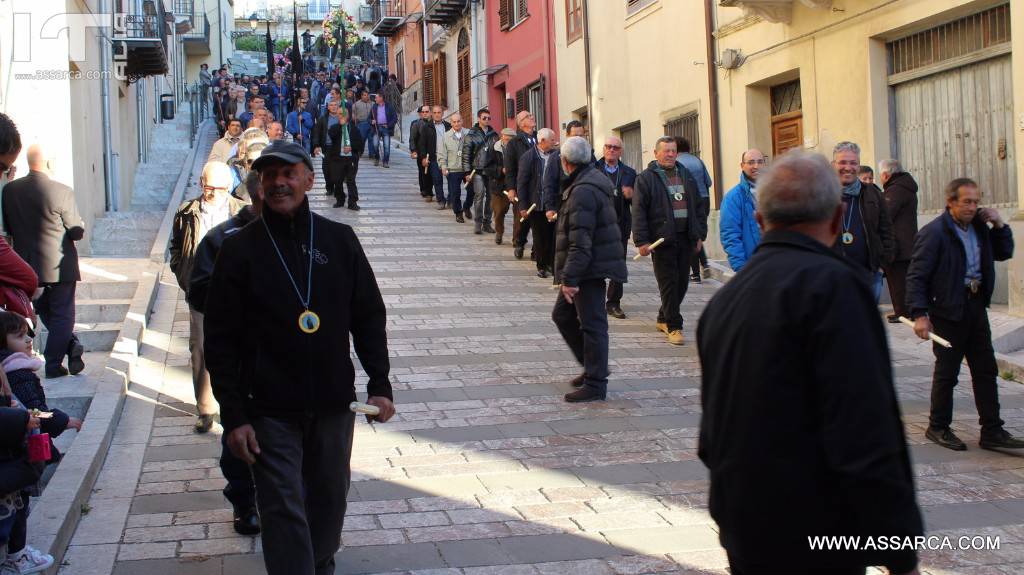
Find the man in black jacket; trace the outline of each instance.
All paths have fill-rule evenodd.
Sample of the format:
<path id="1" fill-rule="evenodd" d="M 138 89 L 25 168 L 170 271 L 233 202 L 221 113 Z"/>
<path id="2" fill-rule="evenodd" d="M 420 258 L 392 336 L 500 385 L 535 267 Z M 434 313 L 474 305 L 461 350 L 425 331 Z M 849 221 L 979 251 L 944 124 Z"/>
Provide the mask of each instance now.
<path id="1" fill-rule="evenodd" d="M 529 149 L 536 145 L 536 136 L 535 132 L 536 122 L 535 117 L 528 111 L 524 110 L 517 113 L 516 120 L 518 129 L 517 134 L 504 148 L 503 156 L 506 191 L 511 202 L 516 203 L 516 188 L 518 181 L 518 172 L 521 158 Z M 529 221 L 520 223 L 520 217 L 513 217 L 513 234 L 514 256 L 520 260 L 524 254 L 524 248 L 529 230 Z"/>
<path id="2" fill-rule="evenodd" d="M 669 344 L 684 345 L 683 324 L 680 308 L 688 288 L 691 255 L 700 251 L 707 227 L 707 215 L 703 210 L 695 180 L 688 170 L 676 161 L 676 142 L 672 136 L 658 138 L 655 148 L 655 160 L 638 176 L 632 204 L 632 223 L 635 244 L 643 257 L 653 253 L 654 270 L 659 289 L 661 304 L 656 324 L 658 330 L 666 333 Z M 662 238 L 663 243 L 652 251 L 650 245 Z"/>
<path id="3" fill-rule="evenodd" d="M 924 528 L 914 495 L 913 476 L 896 394 L 884 327 L 878 316 L 866 273 L 831 249 L 840 229 L 843 214 L 839 181 L 824 158 L 796 151 L 783 156 L 769 171 L 759 176 L 757 220 L 766 233 L 754 256 L 712 299 L 699 320 L 697 338 L 702 370 L 699 456 L 710 471 L 709 511 L 716 522 L 733 573 L 775 574 L 794 570 L 800 573 L 863 574 L 866 566 L 884 565 L 894 574 L 917 573 L 915 550 L 812 550 L 810 536 L 845 536 L 866 538 L 922 536 Z"/>
<path id="4" fill-rule="evenodd" d="M 547 214 L 545 208 L 547 201 L 543 193 L 544 175 L 549 163 L 559 161 L 555 148 L 555 132 L 547 128 L 543 128 L 537 132 L 537 144 L 524 153 L 520 160 L 517 176 L 517 215 L 521 218 L 526 218 L 533 236 L 533 247 L 538 277 L 547 278 L 552 271 L 554 252 L 554 230 L 555 214 Z M 555 192 L 549 189 L 549 193 Z"/>
<path id="5" fill-rule="evenodd" d="M 951 349 L 933 342 L 933 352 L 936 358 L 931 395 L 931 410 L 926 438 L 940 445 L 956 451 L 967 450 L 966 446 L 950 429 L 953 412 L 953 390 L 957 383 L 962 361 L 966 357 L 972 376 L 973 390 L 981 424 L 980 445 L 984 449 L 1024 448 L 1024 441 L 1013 437 L 1003 428 L 997 390 L 997 368 L 987 313 L 995 283 L 994 261 L 1004 261 L 1012 258 L 1014 246 L 1011 230 L 994 208 L 979 208 L 981 196 L 977 183 L 967 178 L 957 178 L 946 187 L 947 211 L 920 230 L 915 241 L 907 278 L 907 302 L 917 335 L 925 340 L 932 331 L 952 343 Z"/>
<path id="6" fill-rule="evenodd" d="M 879 163 L 879 179 L 883 186 L 886 206 L 892 223 L 894 243 L 893 260 L 884 269 L 894 311 L 888 318 L 889 323 L 899 323 L 899 316 L 910 316 L 906 306 L 906 277 L 911 257 L 915 237 L 918 229 L 917 214 L 918 200 L 917 196 L 918 186 L 913 177 L 904 171 L 896 159 L 887 159 Z"/>
<path id="7" fill-rule="evenodd" d="M 572 385 L 579 389 L 564 396 L 566 402 L 582 402 L 606 399 L 609 345 L 607 316 L 604 309 L 605 279 L 624 283 L 627 276 L 624 255 L 620 250 L 620 237 L 615 210 L 612 204 L 612 188 L 607 179 L 590 165 L 593 150 L 583 137 L 571 137 L 563 144 L 560 156 L 561 168 L 568 176 L 564 182 L 557 223 L 555 279 L 562 286 L 551 317 L 579 363 L 584 367 L 584 373 L 573 380 Z"/>
<path id="8" fill-rule="evenodd" d="M 186 295 L 186 300 L 191 310 L 205 315 L 207 294 L 215 262 L 226 237 L 232 235 L 258 217 L 262 203 L 262 193 L 260 189 L 259 173 L 250 170 L 243 184 L 246 188 L 246 194 L 252 201 L 226 221 L 214 227 L 200 241 L 196 252 Z M 222 493 L 233 506 L 233 529 L 241 535 L 257 535 L 261 528 L 256 502 L 256 492 L 249 466 L 231 452 L 226 443 L 226 435 L 221 434 L 222 449 L 219 465 L 227 484 Z"/>
<path id="9" fill-rule="evenodd" d="M 494 153 L 493 146 L 499 137 L 497 132 L 490 126 L 491 118 L 490 111 L 486 108 L 481 108 L 477 113 L 477 122 L 463 139 L 462 160 L 462 171 L 466 173 L 474 192 L 473 199 L 473 211 L 476 215 L 474 233 L 478 235 L 485 233 L 496 233 L 491 225 L 492 219 L 491 193 L 489 193 L 488 180 L 485 176 L 485 170 L 491 157 Z"/>
<path id="10" fill-rule="evenodd" d="M 430 110 L 429 106 L 424 105 L 420 107 L 418 111 L 419 117 L 410 124 L 408 143 L 411 158 L 418 159 L 417 144 L 420 130 L 429 124 Z M 427 201 L 432 201 L 432 178 L 430 177 L 429 170 L 425 173 L 422 169 L 417 170 L 419 187 L 421 196 Z"/>
<path id="11" fill-rule="evenodd" d="M 390 382 L 385 307 L 369 263 L 351 227 L 311 213 L 306 193 L 314 183 L 312 160 L 302 147 L 295 143 L 273 142 L 253 165 L 261 175 L 264 202 L 261 218 L 225 239 L 208 288 L 205 321 L 207 361 L 230 450 L 252 467 L 262 524 L 263 550 L 268 575 L 333 573 L 346 508 L 354 421 L 349 405 L 355 398 L 355 371 L 350 356 L 350 337 L 367 378 L 368 402 L 381 408 L 375 420 L 385 422 L 394 414 Z"/>
<path id="12" fill-rule="evenodd" d="M 873 184 L 864 184 L 859 180 L 860 148 L 856 143 L 845 141 L 834 146 L 832 163 L 843 189 L 843 201 L 846 211 L 843 222 L 843 230 L 833 247 L 859 265 L 869 276 L 877 304 L 881 293 L 882 281 L 881 267 L 892 261 L 894 249 L 892 226 L 881 190 Z"/>
<path id="13" fill-rule="evenodd" d="M 632 227 L 631 216 L 631 202 L 633 195 L 635 182 L 637 177 L 635 170 L 621 161 L 623 150 L 623 141 L 617 137 L 611 136 L 605 139 L 603 157 L 594 164 L 597 171 L 607 176 L 613 185 L 613 203 L 617 216 L 618 225 L 621 233 L 622 253 L 625 257 Z M 621 308 L 621 301 L 623 294 L 623 284 L 612 280 L 608 287 L 606 308 L 607 314 L 619 319 L 626 319 L 625 315 Z"/>
<path id="14" fill-rule="evenodd" d="M 328 104 L 328 114 L 318 120 L 314 127 L 312 138 L 314 147 L 312 155 L 317 155 L 322 151 L 324 155 L 322 168 L 324 172 L 327 194 L 335 197 L 334 207 L 339 208 L 345 205 L 347 197 L 347 209 L 359 212 L 356 178 L 359 166 L 358 161 L 364 149 L 364 141 L 346 109 L 337 102 L 333 101 Z M 346 186 L 348 191 L 347 196 L 345 192 Z"/>
<path id="15" fill-rule="evenodd" d="M 26 157 L 30 171 L 29 175 L 9 183 L 3 190 L 2 207 L 5 229 L 13 238 L 13 250 L 29 264 L 38 276 L 43 292 L 34 302 L 36 313 L 49 332 L 44 350 L 46 378 L 51 378 L 80 373 L 84 368 L 82 357 L 84 349 L 73 332 L 75 320 L 75 294 L 77 282 L 81 280 L 76 243 L 84 237 L 84 223 L 78 212 L 73 189 L 51 179 L 52 164 L 38 144 L 28 148 Z M 69 357 L 67 369 L 62 364 L 65 356 Z"/>
<path id="16" fill-rule="evenodd" d="M 444 191 L 444 181 L 438 160 L 440 156 L 439 147 L 443 141 L 444 135 L 451 127 L 449 123 L 443 120 L 444 108 L 434 105 L 431 111 L 432 116 L 431 120 L 423 122 L 418 131 L 416 142 L 416 150 L 420 172 L 426 170 L 433 185 L 436 201 L 443 206 L 447 206 L 446 197 Z"/>

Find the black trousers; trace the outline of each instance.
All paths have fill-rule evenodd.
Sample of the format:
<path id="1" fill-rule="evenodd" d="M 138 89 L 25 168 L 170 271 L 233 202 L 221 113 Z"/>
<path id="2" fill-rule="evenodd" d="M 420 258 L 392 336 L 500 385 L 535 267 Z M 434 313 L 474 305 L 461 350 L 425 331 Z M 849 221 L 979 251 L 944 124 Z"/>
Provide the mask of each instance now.
<path id="1" fill-rule="evenodd" d="M 221 440 L 222 450 L 219 465 L 227 484 L 222 492 L 231 504 L 243 509 L 248 509 L 256 505 L 256 495 L 252 472 L 248 464 L 234 455 L 227 446 L 226 441 L 227 434 L 222 434 Z"/>
<path id="2" fill-rule="evenodd" d="M 418 157 L 414 162 L 417 169 L 420 195 L 425 198 L 433 195 L 433 179 L 429 172 L 429 170 L 425 173 Z"/>
<path id="3" fill-rule="evenodd" d="M 891 299 L 894 309 L 894 314 L 898 316 L 904 316 L 909 318 L 909 314 L 905 304 L 906 294 L 906 279 L 909 266 L 909 260 L 892 262 L 884 269 Z"/>
<path id="4" fill-rule="evenodd" d="M 43 294 L 33 302 L 35 310 L 39 319 L 46 327 L 48 331 L 44 354 L 47 367 L 55 367 L 61 365 L 69 351 L 74 339 L 73 331 L 75 316 L 75 302 L 76 282 L 62 282 L 43 286 Z"/>
<path id="5" fill-rule="evenodd" d="M 661 307 L 658 314 L 657 322 L 667 324 L 669 331 L 681 330 L 683 326 L 683 319 L 681 315 L 680 308 L 689 286 L 690 264 L 690 259 L 693 254 L 693 247 L 687 234 L 677 234 L 673 243 L 662 244 L 653 251 L 653 265 L 661 300 Z"/>
<path id="6" fill-rule="evenodd" d="M 334 556 L 339 549 L 350 481 L 350 464 L 355 414 L 346 411 L 294 419 L 259 417 L 252 420 L 261 452 L 252 468 L 262 526 L 261 534 L 267 575 L 333 575 L 335 571 Z"/>
<path id="7" fill-rule="evenodd" d="M 533 219 L 530 216 L 520 223 L 521 216 L 515 204 L 512 204 L 512 210 L 514 217 L 514 223 L 518 223 L 518 229 L 514 231 L 514 236 L 513 241 L 515 246 L 521 247 L 525 247 Z M 535 245 L 531 250 L 533 253 L 536 249 Z"/>
<path id="8" fill-rule="evenodd" d="M 577 360 L 584 368 L 584 384 L 605 393 L 607 389 L 609 348 L 608 322 L 605 307 L 605 279 L 594 279 L 580 282 L 579 289 L 572 304 L 568 303 L 560 291 L 552 313 L 552 319 Z"/>
<path id="9" fill-rule="evenodd" d="M 1002 428 L 996 381 L 998 370 L 993 350 L 990 326 L 983 298 L 979 295 L 968 298 L 962 319 L 955 322 L 939 317 L 931 317 L 934 333 L 946 339 L 953 345 L 949 350 L 933 342 L 933 352 L 936 358 L 931 395 L 930 425 L 935 428 L 948 428 L 952 422 L 953 408 L 953 390 L 957 383 L 962 361 L 966 357 L 971 374 L 976 408 L 980 417 L 981 433 L 985 435 Z"/>
<path id="10" fill-rule="evenodd" d="M 330 174 L 327 186 L 328 192 L 335 197 L 339 203 L 344 203 L 346 199 L 345 187 L 348 191 L 347 199 L 349 205 L 355 205 L 359 198 L 356 183 L 356 177 L 358 170 L 358 157 L 350 156 L 333 156 L 327 159 L 325 163 L 330 164 L 329 172 Z"/>
<path id="11" fill-rule="evenodd" d="M 623 295 L 623 284 L 610 279 L 608 283 L 606 308 L 617 307 L 621 307 L 621 299 Z M 629 236 L 628 232 L 622 242 L 622 252 L 624 259 L 627 254 Z"/>
<path id="12" fill-rule="evenodd" d="M 553 268 L 554 254 L 555 224 L 548 221 L 545 214 L 539 208 L 531 212 L 528 220 L 529 226 L 533 233 L 533 251 L 535 255 L 536 267 L 539 270 Z"/>
<path id="13" fill-rule="evenodd" d="M 692 255 L 690 261 L 690 267 L 692 275 L 700 276 L 703 267 L 707 267 L 708 261 L 705 249 L 702 244 L 701 250 Z"/>

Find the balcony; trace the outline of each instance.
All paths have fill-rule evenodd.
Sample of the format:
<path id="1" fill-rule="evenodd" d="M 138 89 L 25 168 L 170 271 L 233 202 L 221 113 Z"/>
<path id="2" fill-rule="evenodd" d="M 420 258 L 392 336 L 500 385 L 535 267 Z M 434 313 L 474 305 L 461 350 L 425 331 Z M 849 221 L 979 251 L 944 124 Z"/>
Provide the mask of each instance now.
<path id="1" fill-rule="evenodd" d="M 720 0 L 719 5 L 723 7 L 735 7 L 743 9 L 746 15 L 759 17 L 769 22 L 790 24 L 792 20 L 792 12 L 794 0 Z M 831 9 L 832 0 L 803 0 L 803 4 L 809 7 L 816 8 Z"/>
<path id="2" fill-rule="evenodd" d="M 467 5 L 467 0 L 428 0 L 429 3 L 425 13 L 425 18 L 427 22 L 438 24 L 448 25 L 453 24 L 460 19 Z"/>
<path id="3" fill-rule="evenodd" d="M 173 5 L 174 15 L 180 26 L 187 27 L 187 30 L 178 29 L 178 35 L 185 53 L 190 56 L 201 56 L 211 54 L 210 43 L 210 28 L 209 23 L 204 13 L 196 13 L 194 4 L 194 0 L 175 0 Z"/>
<path id="4" fill-rule="evenodd" d="M 129 13 L 116 20 L 112 39 L 113 43 L 115 65 L 121 73 L 131 81 L 142 77 L 166 74 L 168 70 L 167 47 L 167 21 L 162 1 L 145 0 L 142 5 L 142 13 Z"/>
<path id="5" fill-rule="evenodd" d="M 371 33 L 377 36 L 390 36 L 394 35 L 405 20 L 404 2 L 401 0 L 376 0 L 371 4 L 372 14 L 372 26 Z"/>

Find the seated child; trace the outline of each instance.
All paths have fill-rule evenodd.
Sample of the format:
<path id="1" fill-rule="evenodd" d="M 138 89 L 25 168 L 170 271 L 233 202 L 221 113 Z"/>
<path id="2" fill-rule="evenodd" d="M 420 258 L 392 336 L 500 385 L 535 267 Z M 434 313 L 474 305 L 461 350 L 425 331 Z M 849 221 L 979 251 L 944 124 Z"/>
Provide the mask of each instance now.
<path id="1" fill-rule="evenodd" d="M 50 568 L 54 562 L 52 556 L 40 552 L 27 544 L 28 497 L 24 490 L 35 484 L 39 478 L 39 472 L 28 460 L 25 444 L 28 433 L 40 428 L 40 419 L 22 408 L 0 407 L 0 553 L 0 575 L 21 575 L 40 572 Z"/>

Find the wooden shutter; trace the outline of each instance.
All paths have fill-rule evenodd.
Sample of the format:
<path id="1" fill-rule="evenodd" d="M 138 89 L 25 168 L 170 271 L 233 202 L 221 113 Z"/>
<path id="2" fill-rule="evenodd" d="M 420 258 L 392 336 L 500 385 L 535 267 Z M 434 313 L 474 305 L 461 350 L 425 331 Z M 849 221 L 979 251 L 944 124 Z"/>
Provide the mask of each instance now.
<path id="1" fill-rule="evenodd" d="M 423 64 L 423 79 L 422 83 L 423 87 L 424 105 L 432 106 L 436 104 L 434 86 L 433 64 L 428 62 Z"/>
<path id="2" fill-rule="evenodd" d="M 518 13 L 516 23 L 525 19 L 528 15 L 528 0 L 515 0 L 518 4 Z"/>
<path id="3" fill-rule="evenodd" d="M 517 0 L 500 0 L 498 14 L 499 14 L 500 30 L 508 30 L 512 25 L 512 2 Z"/>
<path id="4" fill-rule="evenodd" d="M 464 123 L 471 123 L 473 118 L 472 111 L 471 91 L 470 68 L 470 53 L 468 48 L 458 55 L 458 104 L 460 116 L 462 115 Z"/>
<path id="5" fill-rule="evenodd" d="M 436 79 L 435 95 L 437 99 L 437 103 L 443 107 L 448 108 L 447 79 L 447 61 L 444 53 L 440 53 L 434 63 L 434 75 Z"/>
<path id="6" fill-rule="evenodd" d="M 516 92 L 515 99 L 515 110 L 516 114 L 524 110 L 528 110 L 528 91 L 525 87 Z"/>

